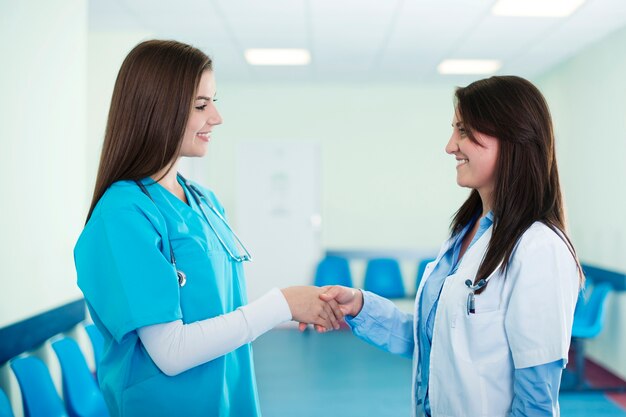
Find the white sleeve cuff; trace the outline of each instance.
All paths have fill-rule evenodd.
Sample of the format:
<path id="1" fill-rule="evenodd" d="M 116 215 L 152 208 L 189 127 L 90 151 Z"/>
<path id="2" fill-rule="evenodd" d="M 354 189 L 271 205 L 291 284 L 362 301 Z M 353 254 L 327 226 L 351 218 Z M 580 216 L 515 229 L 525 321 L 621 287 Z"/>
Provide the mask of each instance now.
<path id="1" fill-rule="evenodd" d="M 248 325 L 249 336 L 249 340 L 254 340 L 262 334 L 282 323 L 292 319 L 292 315 L 288 304 L 282 292 L 278 288 L 274 288 L 267 293 L 256 300 L 249 304 L 238 308 L 243 314 Z"/>

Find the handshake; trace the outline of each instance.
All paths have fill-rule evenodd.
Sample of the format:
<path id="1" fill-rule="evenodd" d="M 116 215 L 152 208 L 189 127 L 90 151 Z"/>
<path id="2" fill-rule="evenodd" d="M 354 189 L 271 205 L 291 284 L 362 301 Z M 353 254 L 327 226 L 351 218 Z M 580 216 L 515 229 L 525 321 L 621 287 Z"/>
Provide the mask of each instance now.
<path id="1" fill-rule="evenodd" d="M 281 290 L 287 301 L 292 315 L 292 319 L 299 322 L 299 328 L 302 332 L 309 324 L 313 324 L 317 332 L 323 332 L 339 329 L 344 315 L 355 316 L 360 312 L 363 305 L 363 296 L 361 290 L 340 286 L 327 286 L 323 287 L 307 286 L 287 287 Z"/>

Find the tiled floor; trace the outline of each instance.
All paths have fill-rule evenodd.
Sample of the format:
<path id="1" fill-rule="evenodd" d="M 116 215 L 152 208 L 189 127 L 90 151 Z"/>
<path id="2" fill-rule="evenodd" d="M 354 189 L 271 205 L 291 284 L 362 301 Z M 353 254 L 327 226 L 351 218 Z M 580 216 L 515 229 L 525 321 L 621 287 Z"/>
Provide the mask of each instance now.
<path id="1" fill-rule="evenodd" d="M 321 335 L 311 331 L 301 334 L 294 329 L 273 330 L 253 343 L 261 406 L 264 417 L 284 417 L 288 416 L 305 417 L 339 417 L 366 416 L 385 417 L 410 416 L 411 360 L 385 353 L 359 340 L 348 331 L 339 331 Z M 587 394 L 570 393 L 560 395 L 561 417 L 626 417 L 626 410 L 602 394 Z"/>

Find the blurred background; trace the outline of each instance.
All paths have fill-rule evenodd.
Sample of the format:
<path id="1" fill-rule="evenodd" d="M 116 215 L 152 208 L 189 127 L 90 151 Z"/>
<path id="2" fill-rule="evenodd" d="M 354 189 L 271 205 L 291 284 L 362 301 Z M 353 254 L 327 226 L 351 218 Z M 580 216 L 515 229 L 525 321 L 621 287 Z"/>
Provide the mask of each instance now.
<path id="1" fill-rule="evenodd" d="M 626 6 L 625 0 L 521 1 L 555 6 L 546 10 L 516 10 L 515 2 L 490 0 L 264 0 L 106 0 L 0 0 L 0 231 L 0 330 L 83 297 L 76 286 L 72 250 L 85 220 L 94 184 L 113 84 L 124 56 L 140 41 L 153 38 L 178 40 L 199 47 L 214 59 L 218 105 L 225 122 L 214 130 L 206 158 L 184 161 L 180 171 L 216 192 L 235 228 L 255 259 L 246 269 L 250 300 L 273 287 L 313 283 L 318 261 L 328 254 L 347 257 L 355 287 L 362 287 L 367 260 L 373 256 L 398 258 L 407 297 L 414 295 L 419 260 L 433 256 L 448 233 L 450 218 L 469 192 L 456 186 L 455 160 L 443 151 L 451 132 L 454 89 L 493 74 L 526 76 L 544 92 L 551 109 L 556 132 L 558 159 L 571 236 L 582 261 L 623 276 L 626 268 Z M 602 333 L 587 344 L 588 357 L 622 379 L 626 379 L 626 296 L 614 290 L 607 300 Z M 0 369 L 0 386 L 10 391 L 12 378 L 6 366 Z"/>

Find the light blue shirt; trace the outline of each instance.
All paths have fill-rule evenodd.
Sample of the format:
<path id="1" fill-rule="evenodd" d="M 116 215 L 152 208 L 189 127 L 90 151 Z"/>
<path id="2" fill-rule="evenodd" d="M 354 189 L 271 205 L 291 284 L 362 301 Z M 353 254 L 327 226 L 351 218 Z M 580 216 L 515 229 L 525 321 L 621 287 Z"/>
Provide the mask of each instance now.
<path id="1" fill-rule="evenodd" d="M 347 317 L 347 322 L 358 337 L 387 351 L 409 357 L 413 355 L 413 316 L 406 313 L 402 313 L 392 307 L 392 303 L 364 290 L 364 306 L 357 317 Z M 443 255 L 425 283 L 420 300 L 418 337 L 421 384 L 417 385 L 417 406 L 423 405 L 426 415 L 430 416 L 430 407 L 428 397 L 428 391 L 430 360 L 434 323 L 440 294 L 446 278 L 458 269 L 460 249 L 465 236 L 475 223 L 470 223 L 455 238 L 447 252 Z M 558 392 L 562 368 L 562 360 L 523 369 L 516 369 L 514 375 L 514 396 L 510 417 L 532 416 L 553 416 L 553 411 L 558 405 Z M 480 220 L 478 229 L 468 248 L 474 244 L 493 223 L 493 214 L 490 212 Z"/>

